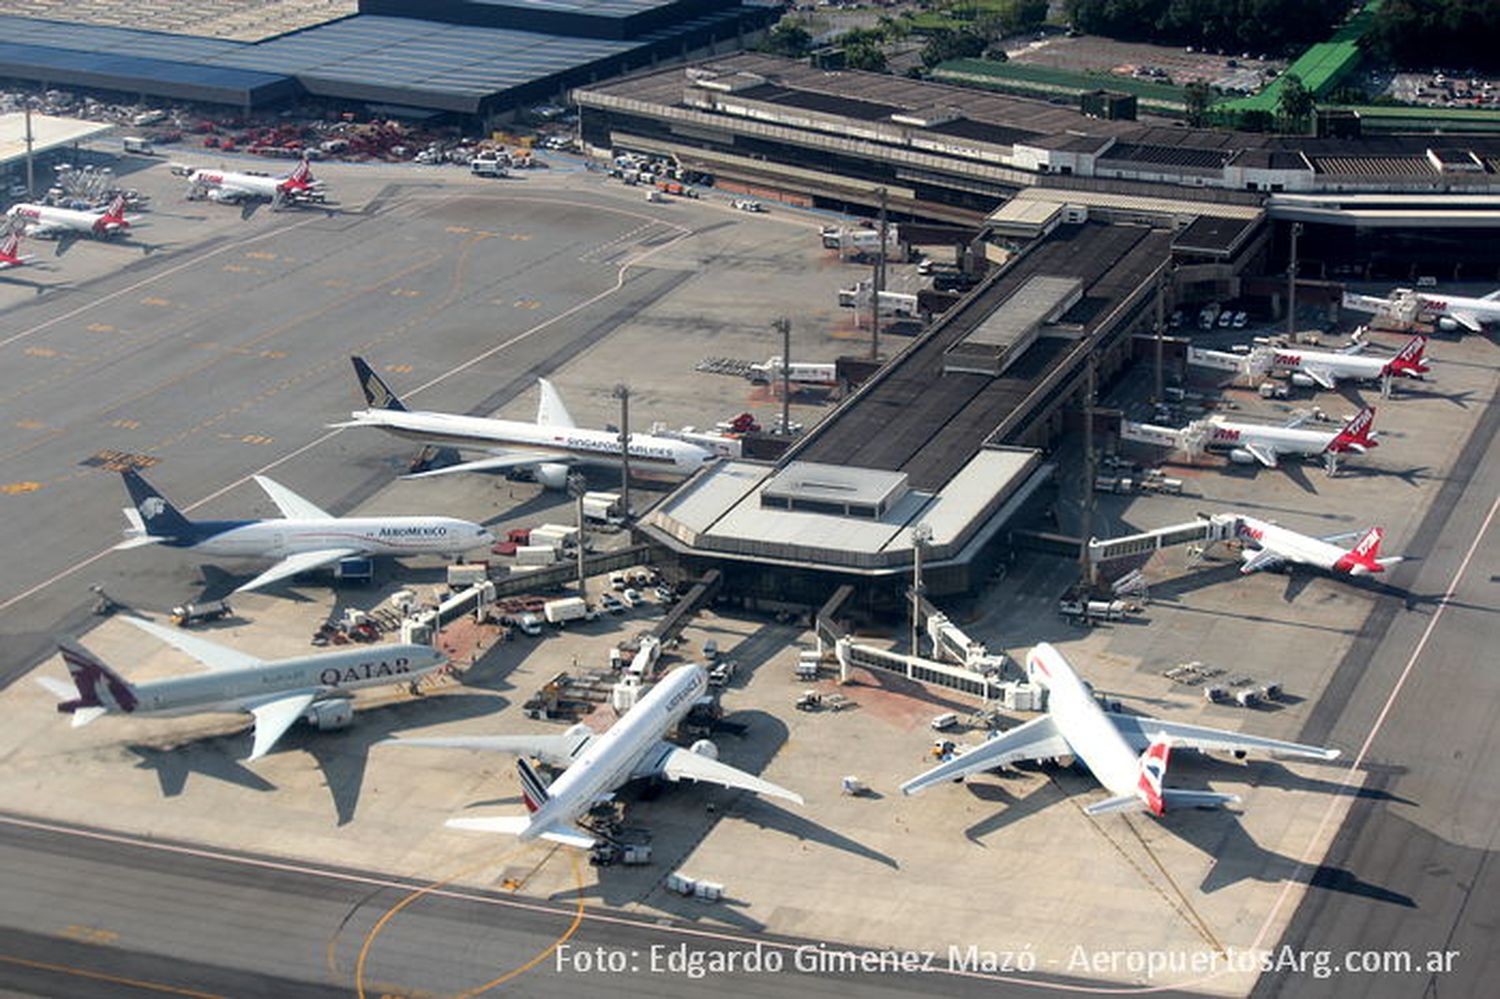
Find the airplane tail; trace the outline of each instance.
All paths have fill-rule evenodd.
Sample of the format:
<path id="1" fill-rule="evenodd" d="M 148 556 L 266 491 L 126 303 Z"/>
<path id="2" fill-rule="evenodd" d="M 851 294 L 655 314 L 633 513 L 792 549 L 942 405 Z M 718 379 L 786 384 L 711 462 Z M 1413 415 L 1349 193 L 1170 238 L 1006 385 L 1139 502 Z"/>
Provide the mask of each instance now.
<path id="1" fill-rule="evenodd" d="M 408 408 L 361 356 L 355 356 L 351 359 L 365 399 L 371 408 L 406 412 Z"/>
<path id="2" fill-rule="evenodd" d="M 313 182 L 313 178 L 308 160 L 304 157 L 295 169 L 290 173 L 286 179 L 290 182 L 297 185 L 308 185 Z"/>
<path id="3" fill-rule="evenodd" d="M 21 236 L 19 230 L 12 229 L 0 245 L 0 262 L 13 265 L 21 263 L 21 258 L 18 256 Z"/>
<path id="4" fill-rule="evenodd" d="M 551 799 L 545 784 L 527 759 L 521 756 L 517 761 L 524 802 L 529 813 L 536 813 Z"/>
<path id="5" fill-rule="evenodd" d="M 1325 448 L 1325 452 L 1362 452 L 1379 445 L 1373 433 L 1373 423 L 1376 410 L 1372 407 L 1364 407 L 1332 439 Z"/>
<path id="6" fill-rule="evenodd" d="M 1427 337 L 1418 335 L 1412 337 L 1402 349 L 1387 365 L 1387 372 L 1394 374 L 1411 376 L 1422 375 L 1431 370 L 1425 362 L 1425 350 L 1428 342 Z"/>
<path id="7" fill-rule="evenodd" d="M 139 702 L 136 689 L 100 660 L 74 642 L 59 641 L 60 651 L 79 695 L 76 699 L 63 701 L 56 706 L 59 712 L 73 714 L 73 727 L 80 727 L 112 710 L 127 713 L 134 711 Z"/>
<path id="8" fill-rule="evenodd" d="M 572 428 L 577 426 L 556 388 L 548 379 L 538 378 L 540 393 L 536 422 L 540 425 Z"/>
<path id="9" fill-rule="evenodd" d="M 590 849 L 598 843 L 595 837 L 563 824 L 555 824 L 537 829 L 529 816 L 501 816 L 495 817 L 457 818 L 449 820 L 444 824 L 451 828 L 515 835 L 523 840 L 537 838 L 581 849 Z"/>
<path id="10" fill-rule="evenodd" d="M 1384 536 L 1383 528 L 1373 527 L 1359 539 L 1353 548 L 1335 563 L 1334 570 L 1354 575 L 1359 575 L 1383 572 L 1386 567 L 1403 561 L 1400 557 L 1379 558 L 1380 546 Z"/>
<path id="11" fill-rule="evenodd" d="M 1239 802 L 1239 796 L 1214 792 L 1172 789 L 1164 788 L 1163 784 L 1169 762 L 1171 749 L 1169 740 L 1164 736 L 1158 736 L 1139 757 L 1139 778 L 1135 793 L 1110 798 L 1086 807 L 1085 812 L 1090 815 L 1146 811 L 1160 818 L 1170 809 L 1193 807 L 1214 807 Z"/>
<path id="12" fill-rule="evenodd" d="M 122 469 L 122 477 L 139 519 L 131 518 L 137 526 L 126 546 L 133 547 L 143 538 L 187 538 L 193 534 L 193 523 L 132 468 Z"/>
<path id="13" fill-rule="evenodd" d="M 127 224 L 124 215 L 127 205 L 124 194 L 118 194 L 109 204 L 104 213 L 103 221 L 114 223 L 120 223 Z"/>

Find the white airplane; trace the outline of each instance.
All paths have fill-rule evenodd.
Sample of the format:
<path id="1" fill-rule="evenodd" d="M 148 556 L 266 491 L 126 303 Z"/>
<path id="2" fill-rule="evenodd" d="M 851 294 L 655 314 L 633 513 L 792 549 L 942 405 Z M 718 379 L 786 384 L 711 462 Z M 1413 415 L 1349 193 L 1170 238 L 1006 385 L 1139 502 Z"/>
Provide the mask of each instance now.
<path id="1" fill-rule="evenodd" d="M 1485 326 L 1500 322 L 1500 289 L 1480 298 L 1445 295 L 1398 288 L 1393 295 L 1393 302 L 1399 307 L 1404 302 L 1416 301 L 1417 307 L 1417 319 L 1434 323 L 1438 328 L 1447 331 L 1464 330 L 1482 334 Z"/>
<path id="2" fill-rule="evenodd" d="M 444 656 L 428 646 L 408 644 L 370 646 L 269 661 L 139 618 L 124 615 L 122 619 L 198 660 L 210 671 L 206 674 L 170 678 L 133 684 L 80 646 L 66 641 L 58 643 L 74 687 L 46 676 L 36 679 L 61 700 L 56 710 L 72 715 L 72 727 L 81 727 L 107 714 L 167 717 L 205 713 L 248 713 L 255 719 L 251 761 L 264 756 L 299 718 L 324 731 L 347 727 L 352 721 L 351 691 L 377 685 L 411 684 L 446 663 Z"/>
<path id="3" fill-rule="evenodd" d="M 235 591 L 249 591 L 352 556 L 433 554 L 452 555 L 494 543 L 492 533 L 478 524 L 456 518 L 431 516 L 389 516 L 335 517 L 276 482 L 258 474 L 254 479 L 283 513 L 282 519 L 191 522 L 132 468 L 121 472 L 134 506 L 122 510 L 131 525 L 117 550 L 157 544 L 228 557 L 277 558 L 279 562 Z"/>
<path id="4" fill-rule="evenodd" d="M 195 169 L 188 175 L 190 200 L 203 197 L 216 202 L 233 204 L 248 200 L 270 201 L 272 210 L 278 210 L 286 203 L 298 204 L 319 202 L 324 199 L 323 183 L 313 178 L 308 162 L 304 158 L 294 170 L 282 177 L 219 170 Z"/>
<path id="5" fill-rule="evenodd" d="M 575 462 L 619 467 L 621 451 L 618 433 L 578 428 L 554 386 L 546 379 L 538 379 L 540 394 L 536 423 L 502 419 L 410 410 L 361 357 L 353 357 L 353 365 L 370 408 L 353 412 L 351 421 L 328 425 L 334 428 L 375 427 L 402 438 L 427 444 L 485 452 L 490 456 L 404 477 L 419 478 L 462 472 L 530 469 L 540 484 L 555 489 L 565 488 L 569 465 Z M 631 433 L 628 450 L 632 468 L 688 475 L 719 456 L 712 450 L 680 439 L 658 435 Z"/>
<path id="6" fill-rule="evenodd" d="M 73 235 L 87 235 L 106 239 L 111 238 L 129 229 L 139 219 L 125 216 L 126 202 L 123 195 L 118 195 L 104 210 L 95 212 L 24 203 L 13 205 L 7 213 L 12 227 L 22 229 L 27 236 L 42 237 Z"/>
<path id="7" fill-rule="evenodd" d="M 1362 533 L 1343 534 L 1320 538 L 1305 535 L 1257 518 L 1240 515 L 1235 528 L 1236 535 L 1243 543 L 1241 572 L 1247 574 L 1289 563 L 1305 564 L 1336 574 L 1355 576 L 1384 572 L 1385 568 L 1403 561 L 1400 557 L 1379 557 L 1379 549 L 1385 533 L 1380 527 L 1373 527 Z M 1335 543 L 1355 536 L 1359 539 L 1352 549 L 1345 550 Z"/>
<path id="8" fill-rule="evenodd" d="M 1029 652 L 1026 663 L 1031 682 L 1047 690 L 1047 713 L 967 750 L 901 785 L 902 793 L 912 795 L 934 785 L 1022 760 L 1039 761 L 1069 757 L 1080 759 L 1111 796 L 1084 808 L 1089 815 L 1128 811 L 1148 811 L 1158 817 L 1173 808 L 1218 806 L 1238 802 L 1237 795 L 1162 787 L 1172 747 L 1232 752 L 1239 758 L 1252 751 L 1324 760 L 1337 759 L 1339 751 L 1159 719 L 1102 710 L 1091 689 L 1053 646 L 1041 642 Z"/>
<path id="9" fill-rule="evenodd" d="M 19 250 L 21 235 L 20 230 L 12 229 L 0 244 L 0 270 L 8 269 L 24 265 L 34 258 L 30 255 L 20 255 Z"/>
<path id="10" fill-rule="evenodd" d="M 560 735 L 534 735 L 400 739 L 386 740 L 391 745 L 488 750 L 516 755 L 527 816 L 449 819 L 449 827 L 516 835 L 522 841 L 542 839 L 584 849 L 594 847 L 596 838 L 573 824 L 594 805 L 611 799 L 615 790 L 631 779 L 656 778 L 712 783 L 803 803 L 802 796 L 718 761 L 715 745 L 702 739 L 688 750 L 663 740 L 708 689 L 708 674 L 698 665 L 684 665 L 666 674 L 627 714 L 600 736 L 581 724 Z M 527 760 L 528 755 L 565 770 L 549 788 Z"/>
<path id="11" fill-rule="evenodd" d="M 1327 390 L 1335 390 L 1340 379 L 1381 380 L 1383 394 L 1388 396 L 1390 382 L 1396 377 L 1420 379 L 1431 370 L 1424 358 L 1427 341 L 1425 336 L 1413 336 L 1394 357 L 1371 357 L 1357 353 L 1364 348 L 1362 342 L 1340 352 L 1302 350 L 1294 347 L 1280 347 L 1270 351 L 1270 363 L 1272 367 L 1292 372 L 1292 383 L 1305 387 L 1317 386 Z"/>
<path id="12" fill-rule="evenodd" d="M 1375 413 L 1373 407 L 1365 407 L 1338 431 L 1305 429 L 1301 427 L 1309 415 L 1301 414 L 1281 426 L 1233 421 L 1217 415 L 1195 422 L 1184 428 L 1174 428 L 1124 421 L 1121 431 L 1122 438 L 1178 449 L 1193 453 L 1204 448 L 1225 449 L 1231 462 L 1239 464 L 1259 463 L 1267 467 L 1277 467 L 1281 455 L 1323 455 L 1328 473 L 1336 472 L 1338 455 L 1345 453 L 1361 453 L 1379 445 L 1371 430 Z"/>

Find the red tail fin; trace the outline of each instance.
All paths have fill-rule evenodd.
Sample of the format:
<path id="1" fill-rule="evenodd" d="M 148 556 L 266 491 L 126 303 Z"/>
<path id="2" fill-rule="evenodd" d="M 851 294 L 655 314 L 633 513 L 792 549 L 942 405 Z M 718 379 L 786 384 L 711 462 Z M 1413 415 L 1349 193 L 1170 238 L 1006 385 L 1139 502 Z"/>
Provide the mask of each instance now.
<path id="1" fill-rule="evenodd" d="M 297 167 L 288 175 L 287 180 L 295 184 L 304 184 L 309 183 L 313 180 L 309 162 L 306 158 L 299 162 Z"/>
<path id="2" fill-rule="evenodd" d="M 123 194 L 118 194 L 110 203 L 105 212 L 105 219 L 112 222 L 124 222 L 124 215 L 127 205 L 126 200 Z"/>
<path id="3" fill-rule="evenodd" d="M 1384 535 L 1383 528 L 1372 527 L 1359 540 L 1351 550 L 1335 562 L 1333 569 L 1340 572 L 1355 574 L 1380 572 L 1385 571 L 1379 560 L 1379 550 Z"/>
<path id="4" fill-rule="evenodd" d="M 1163 737 L 1157 737 L 1142 754 L 1139 761 L 1140 773 L 1138 784 L 1138 792 L 1151 812 L 1158 817 L 1164 815 L 1165 805 L 1162 788 L 1170 756 L 1170 743 Z"/>
<path id="5" fill-rule="evenodd" d="M 1324 450 L 1333 452 L 1362 451 L 1379 445 L 1371 435 L 1375 411 L 1374 407 L 1366 407 L 1353 417 L 1329 443 Z"/>
<path id="6" fill-rule="evenodd" d="M 0 261 L 14 264 L 20 262 L 18 256 L 20 241 L 20 235 L 18 231 L 12 230 L 5 239 L 3 244 L 0 244 Z"/>
<path id="7" fill-rule="evenodd" d="M 1428 338 L 1419 335 L 1412 337 L 1397 355 L 1386 365 L 1388 373 L 1399 374 L 1424 374 L 1430 369 L 1423 361 Z"/>

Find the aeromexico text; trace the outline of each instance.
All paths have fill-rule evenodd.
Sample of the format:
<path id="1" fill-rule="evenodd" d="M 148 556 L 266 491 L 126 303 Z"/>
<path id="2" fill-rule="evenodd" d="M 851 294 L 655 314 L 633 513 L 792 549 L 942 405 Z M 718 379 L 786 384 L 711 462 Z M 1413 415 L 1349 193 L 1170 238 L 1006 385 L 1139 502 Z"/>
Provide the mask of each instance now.
<path id="1" fill-rule="evenodd" d="M 377 533 L 378 537 L 387 538 L 410 537 L 443 537 L 449 533 L 448 527 L 440 525 L 426 526 L 418 525 L 390 527 L 381 527 Z"/>

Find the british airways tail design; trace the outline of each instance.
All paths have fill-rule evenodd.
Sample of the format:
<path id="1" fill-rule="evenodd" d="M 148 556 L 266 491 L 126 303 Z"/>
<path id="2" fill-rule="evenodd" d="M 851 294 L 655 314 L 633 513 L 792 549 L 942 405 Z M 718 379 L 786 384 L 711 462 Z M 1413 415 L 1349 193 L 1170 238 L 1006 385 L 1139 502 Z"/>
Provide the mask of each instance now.
<path id="1" fill-rule="evenodd" d="M 253 477 L 284 515 L 280 518 L 267 520 L 191 521 L 133 469 L 121 472 L 133 506 L 122 510 L 130 526 L 117 550 L 157 544 L 220 556 L 278 559 L 278 563 L 238 589 L 253 590 L 356 555 L 457 554 L 493 544 L 493 534 L 481 525 L 451 517 L 416 516 L 336 517 L 264 475 Z"/>

